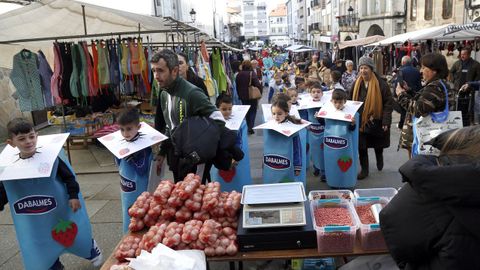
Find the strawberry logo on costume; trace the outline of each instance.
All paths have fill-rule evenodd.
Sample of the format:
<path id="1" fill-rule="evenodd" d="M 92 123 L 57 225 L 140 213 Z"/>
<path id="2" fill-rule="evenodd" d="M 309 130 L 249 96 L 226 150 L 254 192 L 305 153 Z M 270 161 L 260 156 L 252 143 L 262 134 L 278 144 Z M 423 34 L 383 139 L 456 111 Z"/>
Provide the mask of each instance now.
<path id="1" fill-rule="evenodd" d="M 40 174 L 44 174 L 48 173 L 50 168 L 49 163 L 43 162 L 39 164 L 38 171 Z"/>
<path id="2" fill-rule="evenodd" d="M 350 114 L 345 114 L 344 117 L 345 119 L 350 120 L 352 119 L 352 115 Z"/>
<path id="3" fill-rule="evenodd" d="M 283 133 L 286 135 L 290 135 L 291 133 L 291 131 L 289 130 L 282 130 L 282 134 Z"/>
<path id="4" fill-rule="evenodd" d="M 327 115 L 327 111 L 323 110 L 322 110 L 317 114 L 320 116 L 326 116 Z"/>
<path id="5" fill-rule="evenodd" d="M 70 221 L 65 221 L 60 219 L 60 222 L 51 230 L 52 238 L 63 246 L 68 247 L 72 246 L 77 234 L 78 230 L 77 226 L 74 222 Z"/>
<path id="6" fill-rule="evenodd" d="M 352 158 L 351 158 L 347 156 L 341 156 L 337 161 L 337 163 L 339 167 L 342 172 L 346 172 L 352 165 Z"/>
<path id="7" fill-rule="evenodd" d="M 115 137 L 116 136 L 110 135 L 103 137 L 103 140 L 108 141 L 112 141 Z"/>
<path id="8" fill-rule="evenodd" d="M 221 178 L 222 177 L 223 180 L 228 183 L 232 181 L 236 173 L 236 169 L 234 166 L 232 169 L 228 170 L 219 170 L 219 174 Z"/>
<path id="9" fill-rule="evenodd" d="M 119 154 L 123 156 L 124 155 L 130 152 L 129 148 L 124 148 L 119 150 Z"/>
<path id="10" fill-rule="evenodd" d="M 161 140 L 162 137 L 158 135 L 155 135 L 151 137 L 152 142 L 153 141 L 156 141 Z"/>
<path id="11" fill-rule="evenodd" d="M 359 105 L 362 103 L 359 101 L 355 101 L 354 100 L 353 105 Z"/>

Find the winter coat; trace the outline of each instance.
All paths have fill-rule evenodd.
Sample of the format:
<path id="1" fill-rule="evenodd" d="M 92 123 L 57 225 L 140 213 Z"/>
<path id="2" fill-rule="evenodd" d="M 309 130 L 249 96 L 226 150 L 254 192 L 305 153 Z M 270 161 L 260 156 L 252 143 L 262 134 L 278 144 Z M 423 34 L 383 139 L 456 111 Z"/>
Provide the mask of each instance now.
<path id="1" fill-rule="evenodd" d="M 480 260 L 477 256 L 480 249 L 480 195 L 480 162 L 463 156 L 427 156 L 419 155 L 410 160 L 399 168 L 405 184 L 391 201 L 380 213 L 380 225 L 390 253 L 400 268 L 411 269 L 439 270 L 446 269 L 480 269 Z"/>
<path id="2" fill-rule="evenodd" d="M 263 89 L 263 88 L 255 72 L 251 70 L 243 70 L 245 71 L 240 71 L 237 75 L 236 80 L 235 78 L 237 88 L 237 92 L 240 100 L 249 100 L 249 93 L 248 88 L 250 85 L 250 75 L 251 77 L 251 85 L 256 86 L 262 93 Z"/>

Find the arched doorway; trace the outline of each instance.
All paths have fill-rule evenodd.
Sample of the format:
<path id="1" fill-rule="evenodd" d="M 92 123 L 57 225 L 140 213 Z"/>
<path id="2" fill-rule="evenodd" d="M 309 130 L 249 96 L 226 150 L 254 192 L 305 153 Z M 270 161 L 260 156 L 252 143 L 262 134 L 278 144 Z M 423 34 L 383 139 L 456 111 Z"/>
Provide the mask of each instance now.
<path id="1" fill-rule="evenodd" d="M 377 35 L 385 36 L 384 35 L 383 29 L 379 26 L 380 25 L 374 24 L 372 25 L 371 25 L 367 32 L 366 37 Z"/>

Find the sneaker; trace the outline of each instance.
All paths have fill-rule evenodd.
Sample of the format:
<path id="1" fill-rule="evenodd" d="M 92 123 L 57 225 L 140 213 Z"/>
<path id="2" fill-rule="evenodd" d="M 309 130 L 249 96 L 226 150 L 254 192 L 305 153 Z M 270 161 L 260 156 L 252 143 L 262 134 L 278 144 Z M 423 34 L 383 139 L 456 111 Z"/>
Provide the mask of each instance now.
<path id="1" fill-rule="evenodd" d="M 320 170 L 319 169 L 314 167 L 313 175 L 315 176 L 319 176 L 320 172 Z"/>
<path id="2" fill-rule="evenodd" d="M 48 269 L 51 270 L 64 270 L 64 266 L 63 265 L 58 258 L 53 265 Z"/>
<path id="3" fill-rule="evenodd" d="M 98 267 L 102 265 L 103 261 L 103 255 L 96 242 L 93 238 L 92 241 L 91 255 L 89 258 L 85 258 L 87 259 L 91 262 L 94 267 Z"/>

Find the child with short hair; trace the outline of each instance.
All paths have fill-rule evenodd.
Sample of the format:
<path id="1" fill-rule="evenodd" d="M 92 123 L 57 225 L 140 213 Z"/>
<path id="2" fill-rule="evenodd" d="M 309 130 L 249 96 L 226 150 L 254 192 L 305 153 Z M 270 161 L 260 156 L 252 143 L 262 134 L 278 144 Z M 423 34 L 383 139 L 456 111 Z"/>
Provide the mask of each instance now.
<path id="1" fill-rule="evenodd" d="M 287 89 L 287 94 L 290 98 L 290 100 L 291 104 L 296 106 L 299 105 L 298 100 L 298 93 L 296 88 L 295 87 L 291 87 Z"/>
<path id="2" fill-rule="evenodd" d="M 331 83 L 332 82 L 330 90 L 339 89 L 345 91 L 345 89 L 341 83 L 341 78 L 342 76 L 340 72 L 336 70 L 332 71 L 330 74 Z"/>
<path id="3" fill-rule="evenodd" d="M 67 252 L 91 261 L 94 266 L 100 266 L 103 260 L 103 256 L 95 241 L 92 237 L 91 225 L 86 209 L 84 200 L 80 192 L 76 177 L 68 161 L 60 153 L 55 160 L 50 177 L 44 178 L 32 178 L 4 181 L 0 188 L 0 210 L 3 210 L 4 204 L 9 203 L 19 245 L 25 269 L 29 270 L 34 269 L 65 269 L 59 259 L 60 255 Z M 49 146 L 47 145 L 41 149 L 37 149 L 37 140 L 38 136 L 32 124 L 23 118 L 15 118 L 7 124 L 8 135 L 7 144 L 19 150 L 17 162 L 32 162 Z"/>
<path id="4" fill-rule="evenodd" d="M 350 188 L 355 186 L 357 178 L 358 137 L 358 126 L 355 124 L 358 120 L 358 112 L 351 118 L 351 122 L 347 121 L 343 121 L 325 118 L 324 145 L 324 154 L 329 157 L 325 161 L 325 171 L 327 178 L 327 183 L 330 187 L 339 188 Z M 347 99 L 347 92 L 336 88 L 332 93 L 331 103 L 335 109 L 340 111 L 344 110 Z"/>
<path id="5" fill-rule="evenodd" d="M 270 103 L 274 94 L 281 92 L 284 92 L 285 86 L 282 79 L 282 72 L 278 71 L 277 71 L 271 80 L 269 85 L 269 89 L 268 102 Z"/>
<path id="6" fill-rule="evenodd" d="M 231 157 L 232 162 L 230 167 L 228 170 L 224 169 L 219 169 L 215 167 L 212 168 L 211 173 L 212 180 L 221 182 L 222 191 L 231 191 L 235 190 L 241 192 L 243 186 L 251 184 L 250 162 L 249 155 L 247 130 L 248 130 L 245 119 L 243 120 L 239 129 L 230 131 L 236 133 L 235 143 L 232 147 L 228 147 L 225 152 L 225 157 Z M 233 105 L 232 98 L 228 95 L 222 94 L 217 97 L 216 106 L 222 114 L 225 120 L 228 121 L 231 117 L 233 110 Z"/>
<path id="7" fill-rule="evenodd" d="M 309 144 L 310 160 L 312 161 L 314 170 L 313 173 L 314 176 L 319 176 L 321 173 L 321 180 L 325 181 L 326 178 L 325 173 L 324 157 L 323 148 L 323 135 L 325 124 L 323 119 L 317 119 L 315 115 L 319 108 L 312 108 L 307 110 L 308 114 L 308 121 L 312 123 L 308 128 L 308 140 Z M 323 93 L 322 86 L 320 82 L 312 82 L 310 85 L 310 93 L 312 100 L 316 102 L 322 100 Z"/>
<path id="8" fill-rule="evenodd" d="M 122 159 L 115 159 L 119 168 L 121 191 L 122 212 L 123 220 L 123 232 L 127 234 L 130 221 L 130 217 L 127 210 L 132 206 L 139 195 L 143 192 L 147 191 L 149 182 L 149 174 L 151 163 L 153 157 L 151 147 L 147 147 Z M 117 124 L 119 125 L 121 134 L 127 143 L 133 143 L 143 135 L 139 131 L 141 126 L 139 113 L 136 108 L 129 108 L 121 111 L 117 118 Z"/>

